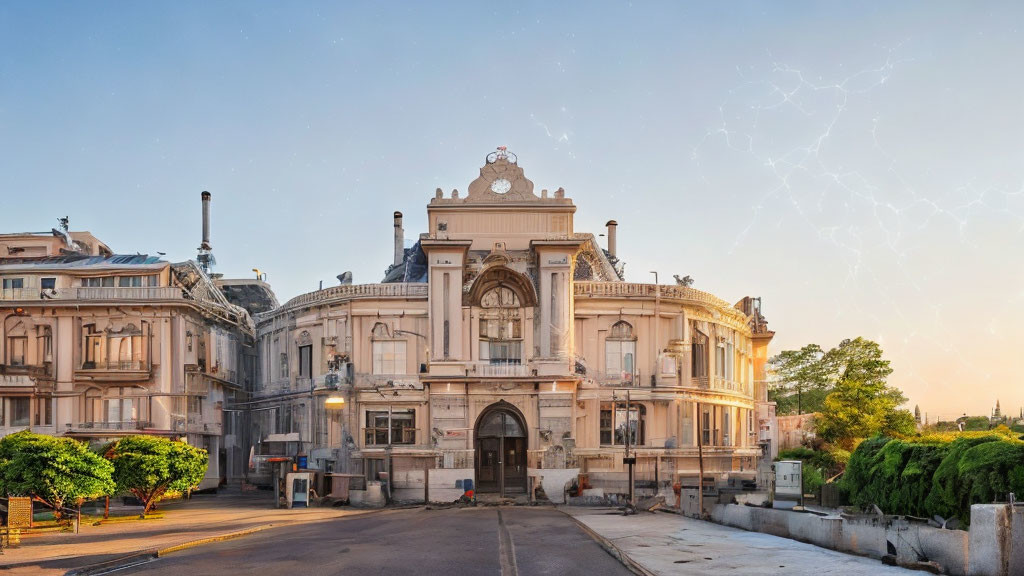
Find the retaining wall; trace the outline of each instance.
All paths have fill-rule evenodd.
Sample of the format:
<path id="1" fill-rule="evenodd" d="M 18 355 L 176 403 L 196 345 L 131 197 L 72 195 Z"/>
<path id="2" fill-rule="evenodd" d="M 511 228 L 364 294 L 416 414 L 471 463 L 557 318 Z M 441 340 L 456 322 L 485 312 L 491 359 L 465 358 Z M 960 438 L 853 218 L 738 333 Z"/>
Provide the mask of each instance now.
<path id="1" fill-rule="evenodd" d="M 1024 510 L 1018 509 L 1011 516 L 1017 521 L 1015 530 L 1009 530 L 1013 524 L 1007 505 L 988 505 L 1006 510 L 1002 516 L 995 512 L 980 510 L 979 525 L 975 530 L 975 510 L 978 506 L 972 507 L 972 531 L 946 530 L 896 517 L 874 516 L 822 516 L 803 512 L 718 503 L 711 511 L 712 520 L 722 524 L 792 539 L 840 551 L 877 558 L 891 553 L 899 563 L 908 565 L 923 561 L 937 562 L 946 573 L 955 576 L 1009 576 L 1024 573 Z M 1000 541 L 1005 551 L 1005 555 L 999 552 Z"/>

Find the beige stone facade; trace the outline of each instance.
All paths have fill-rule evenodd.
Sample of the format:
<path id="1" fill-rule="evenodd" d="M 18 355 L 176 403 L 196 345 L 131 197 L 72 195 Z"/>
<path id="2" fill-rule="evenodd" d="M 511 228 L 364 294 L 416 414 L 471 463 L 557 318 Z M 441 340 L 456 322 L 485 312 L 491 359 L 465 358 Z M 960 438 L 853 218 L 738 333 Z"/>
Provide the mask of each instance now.
<path id="1" fill-rule="evenodd" d="M 90 234 L 55 230 L 51 233 L 0 234 L 0 436 L 25 429 L 101 443 L 128 434 L 154 434 L 183 439 L 210 452 L 210 467 L 200 488 L 216 487 L 223 478 L 244 473 L 245 455 L 236 438 L 225 430 L 223 404 L 236 401 L 248 380 L 254 379 L 255 359 L 251 346 L 253 325 L 246 311 L 229 303 L 210 279 L 193 261 L 175 264 L 144 255 L 117 255 Z"/>
<path id="2" fill-rule="evenodd" d="M 552 498 L 559 499 L 566 481 L 584 473 L 590 485 L 613 494 L 628 491 L 625 452 L 636 458 L 636 481 L 639 491 L 667 490 L 673 481 L 696 482 L 701 451 L 706 476 L 720 482 L 738 478 L 754 480 L 759 459 L 772 451 L 773 415 L 766 401 L 763 371 L 772 334 L 761 315 L 759 299 L 745 298 L 735 305 L 688 286 L 624 282 L 614 243 L 616 222 L 609 222 L 609 247 L 603 250 L 594 235 L 574 230 L 575 205 L 562 189 L 537 193 L 512 154 L 493 152 L 466 193 L 437 191 L 427 206 L 428 229 L 411 248 L 402 249 L 402 214 L 395 213 L 396 258 L 383 283 L 335 286 L 296 297 L 277 309 L 255 316 L 260 375 L 248 404 L 257 454 L 254 475 L 264 472 L 259 459 L 300 450 L 311 468 L 360 474 L 370 481 L 389 473 L 396 498 L 422 499 L 426 481 L 433 499 L 444 500 L 457 493 L 451 479 L 472 478 L 480 492 L 523 492 L 534 475 Z"/>

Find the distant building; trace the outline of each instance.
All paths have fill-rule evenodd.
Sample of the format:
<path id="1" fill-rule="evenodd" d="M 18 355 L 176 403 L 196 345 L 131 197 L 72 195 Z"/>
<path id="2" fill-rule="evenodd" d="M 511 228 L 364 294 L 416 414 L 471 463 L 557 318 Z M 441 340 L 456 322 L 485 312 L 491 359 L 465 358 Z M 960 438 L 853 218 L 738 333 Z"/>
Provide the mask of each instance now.
<path id="1" fill-rule="evenodd" d="M 636 458 L 638 486 L 666 490 L 674 478 L 696 483 L 700 443 L 707 476 L 719 479 L 754 479 L 759 461 L 778 452 L 773 405 L 767 401 L 764 371 L 772 336 L 757 298 L 742 298 L 736 306 L 690 286 L 626 282 L 616 244 L 617 222 L 607 222 L 607 247 L 600 246 L 594 234 L 577 232 L 574 223 L 575 206 L 562 189 L 537 193 L 513 155 L 501 150 L 490 155 L 466 194 L 437 192 L 427 207 L 428 229 L 411 248 L 405 248 L 402 213 L 394 214 L 394 258 L 381 284 L 341 284 L 295 297 L 276 309 L 256 314 L 256 342 L 260 366 L 250 401 L 238 407 L 251 417 L 255 478 L 270 472 L 261 462 L 269 456 L 305 454 L 309 468 L 356 473 L 371 481 L 388 474 L 398 497 L 422 498 L 425 475 L 432 479 L 431 495 L 440 500 L 454 488 L 453 479 L 473 478 L 479 491 L 512 494 L 526 491 L 529 476 L 545 477 L 545 489 L 561 492 L 564 482 L 583 472 L 592 486 L 619 493 L 627 491 L 625 452 Z"/>

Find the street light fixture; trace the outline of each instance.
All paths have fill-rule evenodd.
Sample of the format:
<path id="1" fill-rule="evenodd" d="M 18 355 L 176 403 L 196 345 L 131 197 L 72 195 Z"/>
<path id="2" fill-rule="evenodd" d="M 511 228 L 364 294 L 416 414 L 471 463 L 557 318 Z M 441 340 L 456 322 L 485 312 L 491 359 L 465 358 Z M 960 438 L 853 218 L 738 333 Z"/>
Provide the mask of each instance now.
<path id="1" fill-rule="evenodd" d="M 338 396 L 330 396 L 324 400 L 324 405 L 326 409 L 340 409 L 344 407 L 345 401 L 344 397 Z"/>

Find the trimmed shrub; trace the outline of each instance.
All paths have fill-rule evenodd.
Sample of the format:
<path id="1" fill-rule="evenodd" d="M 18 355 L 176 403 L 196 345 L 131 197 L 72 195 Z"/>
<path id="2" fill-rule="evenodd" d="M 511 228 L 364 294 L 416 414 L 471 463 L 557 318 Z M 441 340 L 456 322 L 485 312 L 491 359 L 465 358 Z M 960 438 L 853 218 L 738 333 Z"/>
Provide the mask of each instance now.
<path id="1" fill-rule="evenodd" d="M 947 518 L 956 516 L 965 525 L 969 523 L 970 505 L 1005 499 L 1008 492 L 1024 493 L 1024 443 L 1009 435 L 998 433 L 971 433 L 955 435 L 937 434 L 911 439 L 895 439 L 879 436 L 863 441 L 851 456 L 841 484 L 850 493 L 852 504 L 864 507 L 874 504 L 887 513 L 926 517 L 937 515 Z"/>

